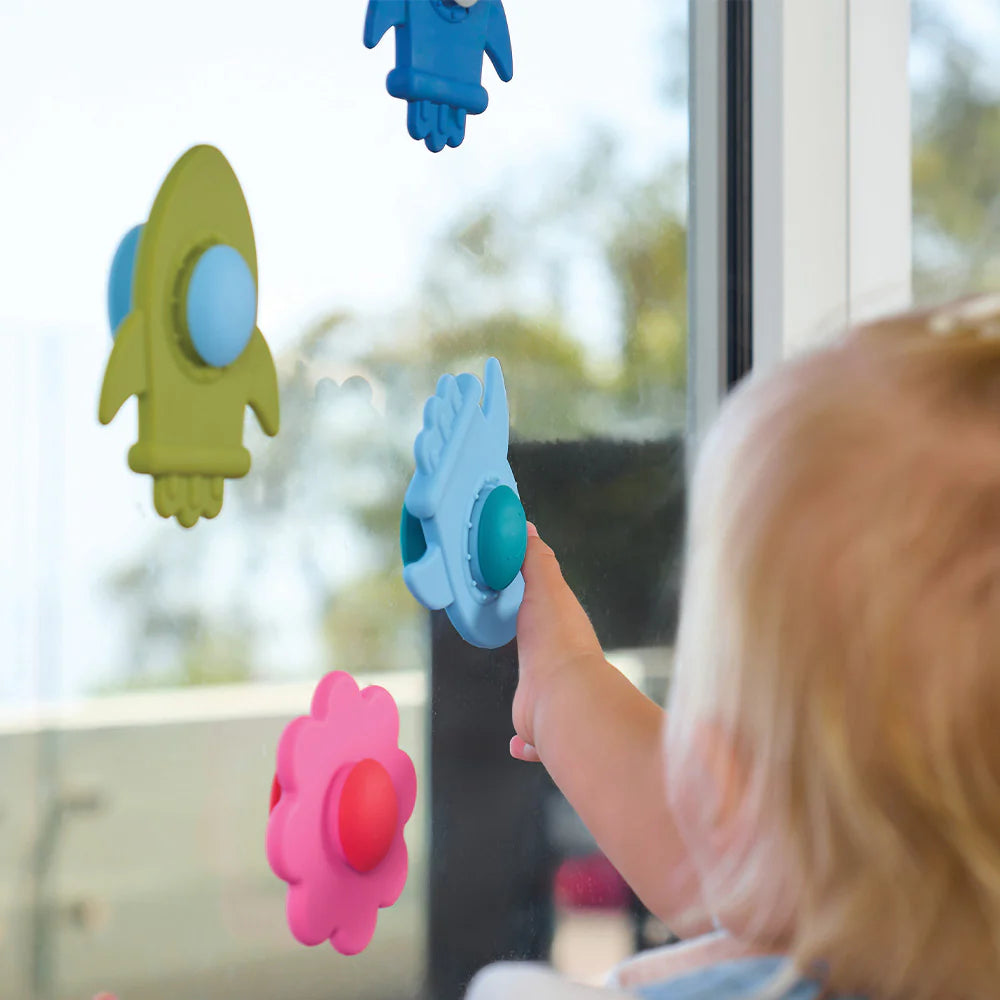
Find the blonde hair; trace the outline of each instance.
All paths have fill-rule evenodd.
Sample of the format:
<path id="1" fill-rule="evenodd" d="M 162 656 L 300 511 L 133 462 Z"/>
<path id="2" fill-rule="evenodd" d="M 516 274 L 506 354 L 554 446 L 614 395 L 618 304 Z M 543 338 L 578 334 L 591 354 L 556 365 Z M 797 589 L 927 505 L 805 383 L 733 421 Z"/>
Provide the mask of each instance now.
<path id="1" fill-rule="evenodd" d="M 993 298 L 874 324 L 743 385 L 728 401 L 700 456 L 692 491 L 688 557 L 667 739 L 667 770 L 672 799 L 684 795 L 703 804 L 687 837 L 715 913 L 734 915 L 748 937 L 778 946 L 790 956 L 789 974 L 818 976 L 832 992 L 862 991 L 870 1000 L 984 1000 L 1000 990 L 1000 338 L 1000 302 Z M 719 795 L 706 794 L 695 759 L 698 730 L 707 726 L 723 735 L 741 774 L 736 836 L 722 858 L 706 847 L 720 818 Z"/>

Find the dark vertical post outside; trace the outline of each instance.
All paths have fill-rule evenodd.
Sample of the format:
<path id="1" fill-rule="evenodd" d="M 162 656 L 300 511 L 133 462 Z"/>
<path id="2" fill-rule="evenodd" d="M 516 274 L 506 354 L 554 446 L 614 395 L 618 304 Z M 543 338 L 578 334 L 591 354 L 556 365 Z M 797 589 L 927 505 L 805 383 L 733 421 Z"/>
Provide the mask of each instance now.
<path id="1" fill-rule="evenodd" d="M 515 643 L 494 651 L 471 648 L 456 632 L 443 612 L 431 615 L 432 650 L 430 744 L 431 774 L 430 804 L 431 831 L 427 1000 L 460 1000 L 471 977 L 486 964 L 503 959 L 542 959 L 548 954 L 554 927 L 550 892 L 552 864 L 541 804 L 552 787 L 543 768 L 511 760 L 508 747 L 512 731 L 511 706 L 517 679 L 517 655 Z"/>
<path id="2" fill-rule="evenodd" d="M 427 1000 L 460 1000 L 471 977 L 484 966 L 499 959 L 545 959 L 549 955 L 554 926 L 553 874 L 561 856 L 549 825 L 553 797 L 558 794 L 543 768 L 511 760 L 508 748 L 512 731 L 511 706 L 517 682 L 516 642 L 496 651 L 477 650 L 461 639 L 442 612 L 431 615 L 430 738 L 430 799 L 431 829 Z M 678 571 L 684 510 L 684 452 L 681 436 L 659 441 L 511 442 L 510 457 L 525 508 L 558 553 L 566 578 L 590 614 L 599 637 L 608 649 L 670 644 L 676 624 Z"/>
<path id="3" fill-rule="evenodd" d="M 544 770 L 509 760 L 507 746 L 512 730 L 510 707 L 517 680 L 516 644 L 492 652 L 471 648 L 455 633 L 443 612 L 431 615 L 430 813 L 431 819 L 427 1000 L 460 1000 L 470 978 L 483 966 L 500 958 L 545 959 L 554 929 L 550 879 L 557 861 L 546 830 L 544 803 L 554 792 Z M 678 573 L 684 510 L 684 454 L 681 438 L 640 444 L 612 441 L 541 444 L 512 443 L 511 460 L 526 508 L 558 553 L 567 578 L 588 611 L 606 649 L 671 643 L 676 622 Z M 753 359 L 753 263 L 752 0 L 715 0 L 721 7 L 725 80 L 722 89 L 724 132 L 724 258 L 719 293 L 725 300 L 725 377 L 728 390 L 752 369 Z"/>
<path id="4" fill-rule="evenodd" d="M 727 388 L 732 388 L 753 366 L 753 173 L 752 26 L 753 0 L 725 0 L 726 62 L 726 147 L 725 151 L 726 163 L 726 368 Z"/>

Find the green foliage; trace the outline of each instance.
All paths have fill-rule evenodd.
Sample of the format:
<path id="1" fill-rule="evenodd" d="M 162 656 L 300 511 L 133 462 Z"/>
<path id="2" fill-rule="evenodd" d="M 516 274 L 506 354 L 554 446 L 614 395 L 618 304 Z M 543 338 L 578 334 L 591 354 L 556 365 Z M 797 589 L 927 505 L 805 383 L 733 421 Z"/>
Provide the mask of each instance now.
<path id="1" fill-rule="evenodd" d="M 255 464 L 248 480 L 233 487 L 219 522 L 201 526 L 194 542 L 158 532 L 136 564 L 124 568 L 112 583 L 132 629 L 132 656 L 126 686 L 215 683 L 260 675 L 259 646 L 275 627 L 255 610 L 255 600 L 302 608 L 301 627 L 323 648 L 322 663 L 304 659 L 310 671 L 339 668 L 356 671 L 420 665 L 426 656 L 426 617 L 402 584 L 398 544 L 399 511 L 412 468 L 412 442 L 420 421 L 419 407 L 443 371 L 478 371 L 491 353 L 501 358 L 507 375 L 514 435 L 529 439 L 658 438 L 683 425 L 687 354 L 685 170 L 672 162 L 638 179 L 617 160 L 613 135 L 597 135 L 588 147 L 459 211 L 425 255 L 428 265 L 414 300 L 396 314 L 352 316 L 338 310 L 319 318 L 280 361 L 282 432 L 271 442 L 247 427 Z M 915 7 L 915 39 L 936 52 L 938 69 L 915 94 L 913 177 L 916 293 L 922 299 L 996 285 L 1000 277 L 1000 211 L 996 164 L 1000 162 L 1000 102 L 981 81 L 982 55 L 946 28 L 929 4 Z M 614 328 L 591 330 L 591 302 L 597 304 Z M 665 82 L 673 99 L 683 95 L 682 72 Z M 216 579 L 225 567 L 230 581 L 218 601 Z M 206 591 L 192 588 L 194 579 L 214 581 Z"/>
<path id="2" fill-rule="evenodd" d="M 559 436 L 577 433 L 584 419 L 580 409 L 586 394 L 579 391 L 588 384 L 585 352 L 556 319 L 545 318 L 532 319 L 510 311 L 426 328 L 362 359 L 367 368 L 389 381 L 394 372 L 406 367 L 414 383 L 425 386 L 425 396 L 430 394 L 439 375 L 447 371 L 481 371 L 485 358 L 494 355 L 502 359 L 516 431 L 523 436 Z"/>
<path id="3" fill-rule="evenodd" d="M 574 166 L 561 165 L 528 196 L 505 190 L 457 217 L 436 242 L 416 302 L 392 317 L 351 316 L 338 310 L 318 319 L 278 362 L 282 405 L 282 433 L 272 442 L 247 425 L 254 463 L 250 477 L 232 488 L 223 517 L 193 538 L 158 535 L 141 561 L 118 574 L 115 590 L 133 628 L 133 663 L 126 686 L 239 682 L 261 674 L 255 652 L 268 627 L 250 610 L 255 594 L 271 592 L 273 574 L 298 580 L 311 602 L 307 628 L 323 649 L 322 669 L 376 670 L 424 663 L 427 618 L 402 583 L 398 537 L 400 509 L 412 468 L 412 442 L 420 421 L 420 407 L 443 371 L 481 371 L 486 357 L 496 354 L 505 365 L 514 434 L 531 439 L 578 438 L 609 433 L 665 435 L 683 420 L 686 327 L 683 174 L 674 164 L 637 183 L 617 167 L 609 141 L 600 137 Z M 579 335 L 576 296 L 590 293 L 588 282 L 600 283 L 617 327 L 601 354 Z M 190 588 L 190 581 L 216 579 L 224 570 L 227 565 L 231 591 L 221 604 Z"/>
<path id="4" fill-rule="evenodd" d="M 354 580 L 349 587 L 329 595 L 322 621 L 323 633 L 332 661 L 349 670 L 370 669 L 390 669 L 398 665 L 417 666 L 423 665 L 428 644 L 426 615 L 413 600 L 403 583 L 401 573 L 386 568 Z"/>
<path id="5" fill-rule="evenodd" d="M 624 223 L 607 248 L 608 261 L 620 292 L 623 310 L 623 389 L 634 398 L 648 400 L 651 394 L 665 391 L 682 392 L 686 382 L 687 366 L 686 225 L 671 207 L 673 185 L 658 179 L 656 183 L 642 186 L 625 206 Z"/>
<path id="6" fill-rule="evenodd" d="M 914 48 L 933 53 L 935 66 L 914 92 L 913 204 L 914 218 L 914 289 L 917 300 L 932 300 L 983 290 L 995 290 L 1000 284 L 1000 189 L 997 166 L 1000 161 L 1000 92 L 983 79 L 985 53 L 960 35 L 942 15 L 943 7 L 924 3 L 914 9 Z"/>

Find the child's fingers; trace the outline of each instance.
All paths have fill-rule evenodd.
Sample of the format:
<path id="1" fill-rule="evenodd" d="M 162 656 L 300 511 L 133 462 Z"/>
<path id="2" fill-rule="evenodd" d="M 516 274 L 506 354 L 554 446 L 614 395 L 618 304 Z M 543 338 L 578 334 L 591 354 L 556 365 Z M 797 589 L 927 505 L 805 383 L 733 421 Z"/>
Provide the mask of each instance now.
<path id="1" fill-rule="evenodd" d="M 525 600 L 537 602 L 556 599 L 563 592 L 572 598 L 572 594 L 564 579 L 554 552 L 540 537 L 534 526 L 529 524 L 527 547 L 522 572 L 525 582 Z"/>
<path id="2" fill-rule="evenodd" d="M 525 589 L 518 618 L 519 649 L 524 652 L 534 649 L 541 643 L 554 641 L 559 651 L 569 642 L 575 647 L 597 647 L 598 643 L 587 615 L 564 578 L 556 554 L 539 536 L 533 525 L 529 525 L 527 548 L 522 571 Z"/>
<path id="3" fill-rule="evenodd" d="M 515 759 L 527 762 L 536 763 L 540 762 L 540 758 L 535 748 L 531 745 L 527 743 L 519 736 L 515 735 L 510 742 L 510 755 Z"/>

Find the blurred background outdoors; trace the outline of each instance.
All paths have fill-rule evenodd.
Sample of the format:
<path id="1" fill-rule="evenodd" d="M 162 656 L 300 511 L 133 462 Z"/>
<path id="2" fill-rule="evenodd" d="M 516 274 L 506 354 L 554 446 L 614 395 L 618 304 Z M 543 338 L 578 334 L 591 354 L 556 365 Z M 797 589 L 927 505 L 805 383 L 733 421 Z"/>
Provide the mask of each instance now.
<path id="1" fill-rule="evenodd" d="M 0 649 L 0 774 L 0 995 L 7 1000 L 62 1000 L 109 988 L 125 998 L 180 996 L 416 998 L 425 976 L 428 815 L 423 793 L 408 836 L 415 870 L 399 907 L 381 919 L 372 953 L 352 962 L 294 946 L 282 923 L 282 887 L 265 867 L 262 842 L 275 741 L 286 719 L 305 711 L 313 683 L 332 668 L 387 685 L 402 706 L 403 742 L 427 787 L 429 619 L 402 586 L 397 525 L 423 402 L 442 371 L 478 371 L 491 353 L 504 362 L 515 443 L 596 442 L 625 449 L 669 443 L 681 476 L 686 406 L 687 2 L 617 0 L 618 33 L 571 1 L 507 4 L 516 65 L 511 85 L 483 72 L 492 106 L 469 123 L 464 146 L 433 156 L 405 135 L 405 107 L 384 92 L 393 38 L 371 53 L 360 45 L 364 5 L 299 0 L 238 22 L 227 0 L 180 0 L 168 14 L 116 0 L 99 0 L 84 10 L 66 0 L 8 0 L 0 10 L 0 88 L 18 99 L 0 104 L 0 505 Z M 221 517 L 187 532 L 153 513 L 149 479 L 128 472 L 124 456 L 135 435 L 134 401 L 105 429 L 96 424 L 96 396 L 111 343 L 104 312 L 105 274 L 120 235 L 143 218 L 167 169 L 186 148 L 202 140 L 220 146 L 242 180 L 258 238 L 261 328 L 271 344 L 281 379 L 282 431 L 273 441 L 246 420 L 253 468 L 246 480 L 228 483 Z M 914 296 L 919 303 L 1000 286 L 1000 10 L 992 0 L 914 0 L 912 21 Z M 556 901 L 551 953 L 559 966 L 584 979 L 597 975 L 640 941 L 630 902 L 612 888 L 588 901 L 570 885 Z M 669 669 L 669 642 L 612 650 L 612 660 L 659 697 Z M 547 814 L 552 840 L 567 856 L 588 857 L 587 839 L 555 804 Z M 573 559 L 571 580 L 588 593 L 587 564 Z M 662 581 L 676 579 L 676 553 L 663 553 Z M 633 476 L 622 489 L 643 492 L 650 484 Z"/>

